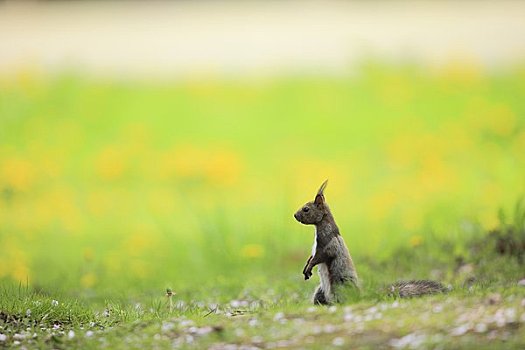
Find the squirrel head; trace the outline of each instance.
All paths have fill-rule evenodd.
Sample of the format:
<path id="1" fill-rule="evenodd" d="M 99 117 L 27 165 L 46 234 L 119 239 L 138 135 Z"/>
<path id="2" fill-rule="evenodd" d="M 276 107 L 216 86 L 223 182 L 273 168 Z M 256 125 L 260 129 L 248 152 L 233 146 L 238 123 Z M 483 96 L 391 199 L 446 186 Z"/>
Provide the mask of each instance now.
<path id="1" fill-rule="evenodd" d="M 316 195 L 314 200 L 305 204 L 294 214 L 294 218 L 301 223 L 307 225 L 312 224 L 314 225 L 318 223 L 322 220 L 329 209 L 325 201 L 324 193 L 324 189 L 326 188 L 328 179 L 321 186 L 318 191 Z"/>

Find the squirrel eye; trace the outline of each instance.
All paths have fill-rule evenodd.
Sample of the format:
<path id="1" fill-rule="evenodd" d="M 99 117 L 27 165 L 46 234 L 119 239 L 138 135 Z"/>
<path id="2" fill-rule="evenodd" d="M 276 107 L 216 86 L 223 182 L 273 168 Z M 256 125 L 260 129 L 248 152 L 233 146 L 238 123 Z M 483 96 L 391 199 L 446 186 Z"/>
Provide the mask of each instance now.
<path id="1" fill-rule="evenodd" d="M 309 210 L 309 208 L 307 207 L 303 207 L 302 210 L 304 212 L 308 212 Z"/>

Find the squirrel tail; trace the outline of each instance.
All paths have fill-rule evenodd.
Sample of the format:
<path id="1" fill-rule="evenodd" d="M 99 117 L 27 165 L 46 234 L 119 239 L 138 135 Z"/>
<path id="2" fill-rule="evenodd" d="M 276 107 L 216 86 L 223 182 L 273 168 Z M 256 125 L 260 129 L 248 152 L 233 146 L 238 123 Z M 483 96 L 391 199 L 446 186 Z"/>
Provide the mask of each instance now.
<path id="1" fill-rule="evenodd" d="M 442 293 L 449 291 L 449 289 L 439 282 L 430 280 L 411 280 L 409 281 L 398 281 L 388 286 L 389 295 L 398 296 L 403 298 L 414 297 L 433 294 Z"/>

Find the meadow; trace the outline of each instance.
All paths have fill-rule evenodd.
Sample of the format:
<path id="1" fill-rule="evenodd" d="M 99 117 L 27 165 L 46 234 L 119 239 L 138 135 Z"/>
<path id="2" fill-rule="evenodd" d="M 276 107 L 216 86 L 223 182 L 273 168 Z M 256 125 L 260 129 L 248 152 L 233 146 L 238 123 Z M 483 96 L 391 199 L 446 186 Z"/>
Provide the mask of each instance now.
<path id="1" fill-rule="evenodd" d="M 122 348 L 163 347 L 230 348 L 423 347 L 468 348 L 482 340 L 485 347 L 525 345 L 525 288 L 517 283 L 525 277 L 519 250 L 501 251 L 491 229 L 525 245 L 525 69 L 522 65 L 491 71 L 472 63 L 453 62 L 435 69 L 412 64 L 386 64 L 367 61 L 346 76 L 295 75 L 260 78 L 253 77 L 191 76 L 176 80 L 91 78 L 72 70 L 52 76 L 31 68 L 0 77 L 0 345 L 51 348 Z M 301 273 L 313 240 L 313 228 L 299 225 L 291 214 L 312 197 L 324 179 L 330 179 L 325 195 L 352 255 L 363 284 L 363 292 L 348 305 L 312 308 L 309 300 L 318 278 L 305 282 Z M 387 296 L 380 288 L 396 279 L 436 278 L 452 288 L 448 295 L 412 300 L 398 300 Z M 166 297 L 168 287 L 177 294 Z"/>

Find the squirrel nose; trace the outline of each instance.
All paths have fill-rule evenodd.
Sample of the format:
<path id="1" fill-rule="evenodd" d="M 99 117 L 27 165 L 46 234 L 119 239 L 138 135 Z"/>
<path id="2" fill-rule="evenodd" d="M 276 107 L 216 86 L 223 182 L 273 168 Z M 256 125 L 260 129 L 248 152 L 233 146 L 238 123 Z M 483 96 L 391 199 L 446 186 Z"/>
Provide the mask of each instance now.
<path id="1" fill-rule="evenodd" d="M 296 213 L 295 212 L 294 217 L 297 221 L 298 217 L 298 214 Z"/>

